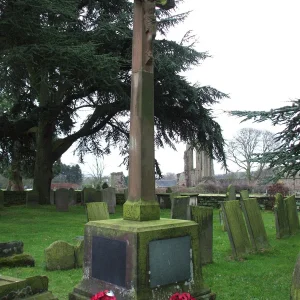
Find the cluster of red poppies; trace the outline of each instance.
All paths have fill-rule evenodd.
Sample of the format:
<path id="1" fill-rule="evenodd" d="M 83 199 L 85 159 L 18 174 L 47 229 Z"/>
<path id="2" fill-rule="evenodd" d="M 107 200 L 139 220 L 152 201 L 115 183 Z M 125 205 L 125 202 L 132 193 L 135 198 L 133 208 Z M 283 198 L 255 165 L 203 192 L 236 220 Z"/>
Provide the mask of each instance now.
<path id="1" fill-rule="evenodd" d="M 172 295 L 169 300 L 196 300 L 196 299 L 192 297 L 189 293 L 176 293 Z"/>

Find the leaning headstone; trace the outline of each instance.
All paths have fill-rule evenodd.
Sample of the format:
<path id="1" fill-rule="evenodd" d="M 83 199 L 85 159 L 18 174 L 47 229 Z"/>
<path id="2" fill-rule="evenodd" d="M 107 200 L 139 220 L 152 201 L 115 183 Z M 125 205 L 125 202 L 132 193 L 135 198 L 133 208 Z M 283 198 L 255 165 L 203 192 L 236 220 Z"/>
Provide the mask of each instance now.
<path id="1" fill-rule="evenodd" d="M 24 245 L 22 241 L 11 241 L 13 242 L 0 243 L 0 257 L 6 257 L 11 256 L 15 254 L 22 254 L 23 252 L 23 245 Z"/>
<path id="2" fill-rule="evenodd" d="M 233 185 L 229 185 L 227 189 L 226 196 L 226 200 L 236 200 L 236 191 L 234 186 Z"/>
<path id="3" fill-rule="evenodd" d="M 109 187 L 108 188 L 102 189 L 101 192 L 101 197 L 103 202 L 107 203 L 108 207 L 108 210 L 110 214 L 114 214 L 115 213 L 116 201 L 116 193 L 115 188 Z"/>
<path id="4" fill-rule="evenodd" d="M 27 191 L 26 194 L 26 207 L 30 208 L 34 208 L 39 207 L 39 195 L 37 191 Z"/>
<path id="5" fill-rule="evenodd" d="M 226 224 L 227 231 L 231 246 L 233 255 L 236 258 L 240 257 L 248 253 L 252 250 L 245 223 L 240 205 L 238 200 L 232 200 L 230 201 L 225 201 L 221 204 L 223 212 L 224 217 L 224 221 Z"/>
<path id="6" fill-rule="evenodd" d="M 4 209 L 4 193 L 0 188 L 0 210 Z"/>
<path id="7" fill-rule="evenodd" d="M 267 236 L 262 217 L 259 206 L 257 200 L 258 199 L 250 199 L 246 200 L 240 201 L 241 205 L 244 215 L 248 231 L 252 245 L 255 250 L 261 250 L 269 248 L 270 246 L 268 242 Z"/>
<path id="8" fill-rule="evenodd" d="M 244 200 L 249 199 L 249 191 L 247 190 L 241 190 L 240 193 L 240 200 Z"/>
<path id="9" fill-rule="evenodd" d="M 48 289 L 48 285 L 49 279 L 45 276 L 38 276 L 30 277 L 26 279 L 22 279 L 5 276 L 0 275 L 0 299 L 15 299 L 48 300 L 58 300 L 58 298 L 53 295 Z"/>
<path id="10" fill-rule="evenodd" d="M 191 220 L 191 209 L 189 204 L 190 198 L 187 196 L 176 196 L 178 197 L 173 197 L 175 198 L 171 200 L 171 218 L 174 219 Z"/>
<path id="11" fill-rule="evenodd" d="M 51 189 L 50 192 L 50 204 L 53 205 L 55 204 L 55 191 Z"/>
<path id="12" fill-rule="evenodd" d="M 103 202 L 90 202 L 92 203 L 87 203 L 86 206 L 87 218 L 88 222 L 91 221 L 97 221 L 109 219 L 109 214 L 108 207 L 107 203 Z"/>
<path id="13" fill-rule="evenodd" d="M 296 263 L 294 269 L 292 279 L 292 284 L 291 289 L 290 300 L 299 300 L 300 298 L 300 255 L 298 255 Z"/>
<path id="14" fill-rule="evenodd" d="M 284 200 L 287 213 L 288 222 L 290 234 L 292 235 L 298 232 L 299 230 L 299 221 L 296 203 L 295 195 L 285 198 Z"/>
<path id="15" fill-rule="evenodd" d="M 55 194 L 55 198 L 56 210 L 60 212 L 65 212 L 69 210 L 69 190 L 64 188 L 59 188 L 61 189 L 56 190 Z"/>
<path id="16" fill-rule="evenodd" d="M 45 249 L 45 257 L 46 269 L 49 270 L 64 270 L 73 269 L 75 266 L 75 251 L 74 246 L 66 242 L 62 241 L 57 241 L 53 243 L 49 246 L 49 247 Z"/>
<path id="17" fill-rule="evenodd" d="M 102 202 L 102 196 L 101 191 L 97 191 L 96 189 L 92 188 L 84 188 L 82 191 L 82 195 L 83 203 L 98 202 Z"/>
<path id="18" fill-rule="evenodd" d="M 84 240 L 80 240 L 77 244 L 74 249 L 75 251 L 75 267 L 79 268 L 83 267 L 84 248 Z"/>
<path id="19" fill-rule="evenodd" d="M 69 205 L 76 205 L 77 201 L 77 197 L 74 189 L 72 188 L 70 188 L 69 191 Z"/>
<path id="20" fill-rule="evenodd" d="M 204 265 L 213 262 L 213 208 L 209 207 L 191 206 L 191 220 L 198 223 L 199 233 L 200 248 L 201 264 Z"/>
<path id="21" fill-rule="evenodd" d="M 276 237 L 279 239 L 286 236 L 289 236 L 290 234 L 288 219 L 287 215 L 286 204 L 283 198 L 282 194 L 278 193 L 275 196 L 275 202 L 274 209 L 275 217 Z"/>

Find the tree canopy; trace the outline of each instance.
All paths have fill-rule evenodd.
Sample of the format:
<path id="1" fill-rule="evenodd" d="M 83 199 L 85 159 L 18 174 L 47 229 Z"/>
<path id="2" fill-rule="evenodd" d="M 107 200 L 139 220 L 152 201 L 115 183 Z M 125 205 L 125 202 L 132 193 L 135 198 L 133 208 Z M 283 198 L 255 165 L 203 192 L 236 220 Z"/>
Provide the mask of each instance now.
<path id="1" fill-rule="evenodd" d="M 121 154 L 126 154 L 128 148 L 131 71 L 132 15 L 132 3 L 127 0 L 108 1 L 104 0 L 79 0 L 55 1 L 39 0 L 16 1 L 2 0 L 0 6 L 0 82 L 1 92 L 12 101 L 13 105 L 8 111 L 0 113 L 0 138 L 3 149 L 5 142 L 23 138 L 28 139 L 28 133 L 34 133 L 36 150 L 34 175 L 35 189 L 39 190 L 41 198 L 48 197 L 52 176 L 52 164 L 78 140 L 78 154 L 82 160 L 85 153 L 93 152 L 97 155 L 109 153 L 112 146 L 119 146 Z M 157 10 L 158 31 L 163 35 L 162 39 L 155 41 L 155 144 L 160 147 L 168 145 L 174 148 L 178 141 L 184 141 L 199 149 L 203 150 L 226 166 L 224 150 L 224 142 L 220 126 L 212 117 L 210 106 L 227 96 L 213 87 L 189 83 L 181 73 L 198 64 L 209 55 L 196 51 L 191 40 L 191 35 L 187 34 L 180 43 L 163 38 L 169 28 L 185 20 L 188 14 L 171 15 L 172 11 Z M 77 117 L 82 109 L 87 109 L 91 112 L 81 124 L 76 124 Z"/>
<path id="2" fill-rule="evenodd" d="M 232 111 L 231 115 L 242 117 L 242 121 L 251 120 L 255 122 L 263 122 L 269 120 L 273 126 L 279 125 L 283 126 L 283 130 L 279 131 L 275 136 L 274 139 L 279 145 L 273 150 L 257 156 L 256 160 L 269 164 L 269 168 L 274 168 L 275 176 L 271 179 L 275 180 L 286 177 L 295 177 L 300 170 L 300 144 L 299 140 L 300 126 L 300 100 L 291 101 L 291 105 L 289 105 L 267 111 Z"/>

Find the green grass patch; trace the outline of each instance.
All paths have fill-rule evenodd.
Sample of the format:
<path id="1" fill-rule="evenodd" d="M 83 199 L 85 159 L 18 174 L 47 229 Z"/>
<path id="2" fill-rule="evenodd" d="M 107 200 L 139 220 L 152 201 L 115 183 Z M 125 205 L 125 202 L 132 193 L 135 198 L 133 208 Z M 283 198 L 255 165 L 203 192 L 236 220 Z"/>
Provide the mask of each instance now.
<path id="1" fill-rule="evenodd" d="M 244 260 L 236 261 L 231 259 L 231 251 L 227 233 L 222 231 L 219 222 L 218 210 L 214 210 L 214 248 L 213 253 L 214 263 L 203 267 L 203 274 L 205 282 L 217 295 L 217 300 L 280 300 L 289 299 L 289 293 L 293 269 L 300 249 L 300 234 L 281 240 L 276 240 L 274 217 L 272 212 L 263 212 L 263 217 L 269 241 L 272 246 L 271 250 L 247 256 Z M 24 252 L 31 254 L 35 259 L 37 265 L 33 268 L 0 269 L 0 274 L 15 277 L 24 278 L 36 275 L 47 275 L 50 281 L 49 289 L 61 300 L 68 299 L 68 294 L 81 279 L 83 270 L 77 269 L 66 271 L 46 271 L 44 261 L 44 249 L 57 240 L 62 240 L 75 244 L 75 237 L 84 235 L 84 226 L 86 219 L 84 206 L 71 207 L 70 212 L 60 213 L 56 212 L 55 207 L 45 206 L 35 209 L 29 209 L 23 206 L 5 208 L 0 214 L 0 241 L 4 242 L 16 240 L 24 241 Z M 117 206 L 116 213 L 110 218 L 120 218 L 122 214 L 122 206 Z M 161 210 L 161 216 L 165 218 L 170 217 L 170 210 Z"/>

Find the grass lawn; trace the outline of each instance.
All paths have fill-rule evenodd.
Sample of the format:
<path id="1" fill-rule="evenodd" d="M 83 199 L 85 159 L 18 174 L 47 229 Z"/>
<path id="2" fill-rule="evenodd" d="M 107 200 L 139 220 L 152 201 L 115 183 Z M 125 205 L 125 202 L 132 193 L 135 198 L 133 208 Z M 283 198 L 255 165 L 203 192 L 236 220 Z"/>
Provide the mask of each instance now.
<path id="1" fill-rule="evenodd" d="M 272 249 L 267 252 L 249 256 L 242 261 L 235 261 L 230 259 L 231 252 L 227 233 L 221 231 L 218 218 L 218 211 L 214 210 L 214 263 L 203 267 L 203 275 L 206 283 L 217 295 L 217 300 L 259 300 L 282 300 L 289 299 L 289 292 L 292 274 L 297 255 L 300 251 L 300 234 L 287 239 L 277 240 L 275 234 L 274 215 L 270 212 L 263 212 L 264 221 Z M 68 294 L 80 280 L 82 276 L 82 269 L 77 269 L 66 271 L 46 271 L 44 267 L 43 250 L 56 240 L 63 240 L 75 244 L 75 237 L 83 235 L 86 218 L 84 208 L 80 206 L 71 208 L 70 212 L 64 213 L 57 213 L 54 207 L 46 206 L 36 209 L 30 209 L 20 206 L 7 208 L 0 212 L 0 241 L 4 242 L 16 240 L 22 240 L 24 244 L 24 252 L 31 254 L 36 259 L 36 266 L 32 268 L 0 269 L 0 274 L 15 277 L 24 278 L 35 275 L 47 275 L 50 281 L 49 289 L 61 300 L 68 299 Z M 119 218 L 122 214 L 122 207 L 117 207 L 117 212 L 110 218 Z M 170 210 L 161 210 L 161 217 L 170 217 Z"/>

